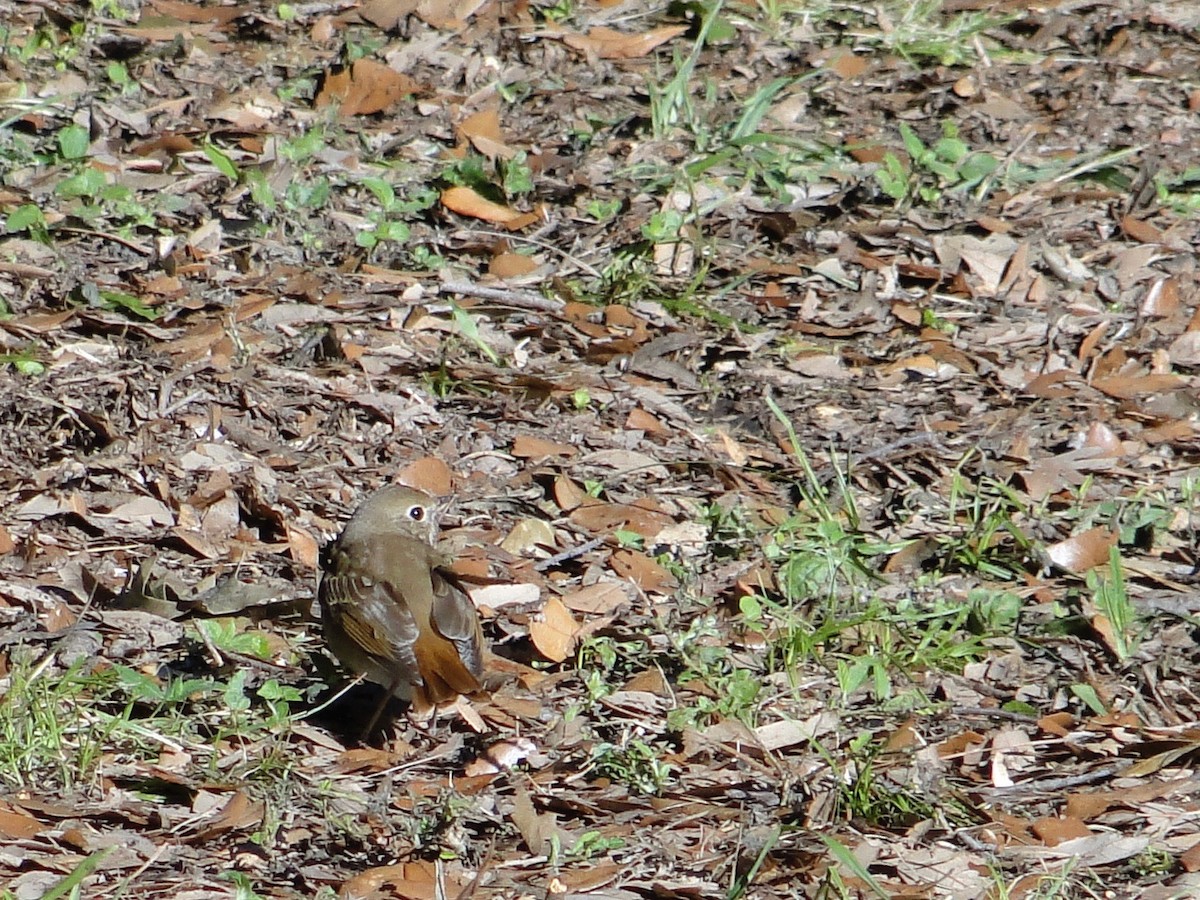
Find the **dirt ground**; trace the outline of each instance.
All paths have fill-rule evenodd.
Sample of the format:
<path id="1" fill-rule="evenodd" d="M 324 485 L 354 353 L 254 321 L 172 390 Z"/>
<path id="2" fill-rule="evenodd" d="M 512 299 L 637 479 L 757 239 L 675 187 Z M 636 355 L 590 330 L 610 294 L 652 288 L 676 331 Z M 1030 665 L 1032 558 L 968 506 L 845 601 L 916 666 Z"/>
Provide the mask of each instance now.
<path id="1" fill-rule="evenodd" d="M 384 0 L 293 4 L 0 2 L 0 806 L 0 896 L 362 898 L 1184 897 L 1200 895 L 1196 684 L 1200 322 L 1196 265 L 1200 175 L 1200 18 L 1190 3 L 1103 2 L 855 5 Z M 384 727 L 359 740 L 378 690 L 348 680 L 325 651 L 313 609 L 319 554 L 366 492 L 399 480 L 446 499 L 443 535 L 484 617 L 490 691 L 421 722 L 394 703 Z"/>

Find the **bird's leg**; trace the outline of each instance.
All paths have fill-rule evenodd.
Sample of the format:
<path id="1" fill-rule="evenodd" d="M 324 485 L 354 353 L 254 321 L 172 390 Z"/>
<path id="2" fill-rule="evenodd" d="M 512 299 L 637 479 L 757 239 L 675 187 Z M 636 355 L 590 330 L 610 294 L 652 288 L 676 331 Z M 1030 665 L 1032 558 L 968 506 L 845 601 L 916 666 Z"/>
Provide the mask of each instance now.
<path id="1" fill-rule="evenodd" d="M 387 687 L 386 691 L 375 709 L 363 730 L 360 737 L 361 742 L 366 743 L 368 738 L 379 720 L 387 705 L 391 700 L 402 681 L 402 678 L 397 678 Z"/>

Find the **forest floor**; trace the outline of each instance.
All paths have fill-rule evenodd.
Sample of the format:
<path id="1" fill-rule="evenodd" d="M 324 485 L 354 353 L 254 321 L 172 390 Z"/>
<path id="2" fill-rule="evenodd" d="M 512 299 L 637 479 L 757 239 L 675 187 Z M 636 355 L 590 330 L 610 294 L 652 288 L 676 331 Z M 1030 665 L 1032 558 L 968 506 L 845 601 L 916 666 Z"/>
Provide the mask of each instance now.
<path id="1" fill-rule="evenodd" d="M 1197 693 L 1200 302 L 1196 264 L 1200 203 L 1200 15 L 1192 3 L 901 2 L 368 0 L 310 3 L 0 2 L 0 897 L 691 898 L 1168 898 L 1200 895 L 1200 697 Z M 379 691 L 351 681 L 326 653 L 313 611 L 319 554 L 367 491 L 400 480 L 447 500 L 443 531 L 485 622 L 489 691 L 419 723 L 396 701 L 375 733 L 359 738 Z"/>

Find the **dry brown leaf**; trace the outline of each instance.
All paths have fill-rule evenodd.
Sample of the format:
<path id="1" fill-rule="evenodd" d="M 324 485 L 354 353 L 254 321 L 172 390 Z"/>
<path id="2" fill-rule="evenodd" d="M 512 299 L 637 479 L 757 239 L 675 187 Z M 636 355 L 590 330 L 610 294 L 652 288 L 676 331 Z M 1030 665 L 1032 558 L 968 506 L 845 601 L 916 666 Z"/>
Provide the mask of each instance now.
<path id="1" fill-rule="evenodd" d="M 333 771 L 343 774 L 381 772 L 393 767 L 410 756 L 414 748 L 399 741 L 388 749 L 365 747 L 346 750 L 339 753 Z"/>
<path id="2" fill-rule="evenodd" d="M 1109 396 L 1121 399 L 1132 399 L 1148 393 L 1163 393 L 1184 386 L 1186 380 L 1174 375 L 1160 374 L 1158 375 L 1121 376 L 1097 378 L 1092 381 L 1092 386 Z"/>
<path id="3" fill-rule="evenodd" d="M 473 602 L 478 607 L 495 610 L 512 605 L 532 605 L 540 599 L 541 589 L 535 584 L 520 582 L 522 583 L 487 585 L 470 588 L 468 592 Z"/>
<path id="4" fill-rule="evenodd" d="M 576 509 L 589 495 L 581 486 L 565 475 L 558 475 L 555 480 L 553 488 L 554 500 L 560 509 L 566 512 Z"/>
<path id="5" fill-rule="evenodd" d="M 464 885 L 456 883 L 445 884 L 446 878 L 444 872 L 440 878 L 435 863 L 419 861 L 374 867 L 359 873 L 342 884 L 337 896 L 344 898 L 390 900 L 436 900 L 443 895 L 443 889 L 452 895 L 457 895 Z"/>
<path id="6" fill-rule="evenodd" d="M 1056 846 L 1068 840 L 1091 835 L 1090 830 L 1083 821 L 1069 816 L 1055 817 L 1051 816 L 1037 820 L 1030 826 L 1034 833 L 1048 846 Z"/>
<path id="7" fill-rule="evenodd" d="M 266 804 L 258 800 L 253 800 L 241 790 L 236 790 L 215 816 L 206 820 L 192 839 L 196 842 L 207 841 L 231 831 L 243 831 L 255 828 L 262 822 Z"/>
<path id="8" fill-rule="evenodd" d="M 1143 316 L 1150 317 L 1171 318 L 1179 312 L 1181 305 L 1179 282 L 1177 276 L 1170 277 L 1156 279 L 1147 290 L 1139 306 L 1140 311 Z"/>
<path id="9" fill-rule="evenodd" d="M 645 592 L 666 593 L 678 586 L 678 580 L 660 564 L 644 553 L 630 550 L 621 550 L 614 553 L 611 560 L 612 569 L 621 577 L 629 579 Z"/>
<path id="10" fill-rule="evenodd" d="M 1063 737 L 1076 727 L 1076 718 L 1069 712 L 1060 712 L 1041 717 L 1038 721 L 1038 727 L 1045 732 L 1059 737 Z"/>
<path id="11" fill-rule="evenodd" d="M 382 31 L 396 31 L 407 17 L 416 11 L 418 0 L 364 0 L 359 8 L 358 12 L 362 19 L 374 25 Z"/>
<path id="12" fill-rule="evenodd" d="M 826 711 L 814 715 L 803 721 L 782 720 L 754 728 L 755 739 L 769 752 L 792 746 L 808 743 L 835 730 L 841 723 L 840 717 L 834 712 Z"/>
<path id="13" fill-rule="evenodd" d="M 539 263 L 533 257 L 518 253 L 506 252 L 495 256 L 489 261 L 488 272 L 491 276 L 503 280 L 518 279 L 539 270 Z"/>
<path id="14" fill-rule="evenodd" d="M 440 29 L 460 29 L 466 26 L 468 19 L 491 0 L 419 0 L 415 11 L 417 16 L 430 26 Z"/>
<path id="15" fill-rule="evenodd" d="M 552 549 L 556 546 L 554 530 L 549 523 L 541 519 L 523 518 L 516 523 L 500 544 L 501 548 L 514 555 L 522 555 L 525 551 L 540 547 Z"/>
<path id="16" fill-rule="evenodd" d="M 337 103 L 339 114 L 344 117 L 373 114 L 386 111 L 407 96 L 417 93 L 419 88 L 418 84 L 406 76 L 375 60 L 363 58 L 354 62 L 350 67 L 328 72 L 314 103 L 318 109 Z"/>
<path id="17" fill-rule="evenodd" d="M 1109 549 L 1116 544 L 1118 533 L 1103 527 L 1097 527 L 1047 547 L 1046 552 L 1050 560 L 1061 569 L 1077 574 L 1107 563 L 1109 559 Z"/>
<path id="18" fill-rule="evenodd" d="M 537 813 L 531 797 L 523 782 L 517 779 L 514 783 L 513 809 L 511 818 L 530 852 L 536 856 L 542 856 L 548 853 L 554 841 L 560 834 L 555 814 L 549 812 Z"/>
<path id="19" fill-rule="evenodd" d="M 860 56 L 850 51 L 846 51 L 837 53 L 826 61 L 825 67 L 843 80 L 848 80 L 856 78 L 864 74 L 868 69 L 868 61 L 864 56 Z"/>
<path id="20" fill-rule="evenodd" d="M 319 544 L 315 537 L 306 530 L 288 521 L 285 525 L 290 554 L 293 560 L 302 566 L 314 570 L 319 566 Z"/>
<path id="21" fill-rule="evenodd" d="M 0 800 L 0 835 L 11 840 L 22 840 L 32 838 L 45 831 L 49 830 L 50 826 L 44 825 L 35 818 L 27 813 Z"/>
<path id="22" fill-rule="evenodd" d="M 90 519 L 110 519 L 123 524 L 141 526 L 147 529 L 174 525 L 175 516 L 167 506 L 156 498 L 147 496 L 139 496 L 118 505 L 106 513 L 93 513 Z"/>
<path id="23" fill-rule="evenodd" d="M 537 650 L 547 659 L 553 662 L 562 662 L 571 654 L 578 629 L 578 625 L 562 601 L 554 596 L 547 600 L 540 617 L 530 623 L 530 637 Z"/>
<path id="24" fill-rule="evenodd" d="M 558 879 L 567 891 L 564 892 L 572 897 L 593 892 L 621 876 L 627 867 L 621 864 L 601 862 L 583 867 L 573 867 L 559 871 Z M 628 896 L 627 892 L 622 891 L 617 896 Z"/>
<path id="25" fill-rule="evenodd" d="M 56 598 L 49 598 L 42 606 L 38 613 L 38 618 L 44 631 L 54 634 L 64 630 L 76 623 L 78 617 L 62 599 Z"/>
<path id="26" fill-rule="evenodd" d="M 1124 802 L 1122 793 L 1103 790 L 1098 790 L 1091 792 L 1072 792 L 1068 793 L 1063 812 L 1065 816 L 1077 819 L 1084 823 L 1104 813 L 1109 809 Z"/>
<path id="27" fill-rule="evenodd" d="M 1105 451 L 1096 447 L 1082 447 L 1055 456 L 1037 459 L 1029 468 L 1019 474 L 1027 492 L 1034 500 L 1040 500 L 1060 490 L 1077 487 L 1085 481 L 1089 473 L 1111 469 L 1114 461 Z"/>
<path id="28" fill-rule="evenodd" d="M 325 15 L 317 18 L 310 30 L 310 37 L 314 43 L 321 44 L 331 41 L 336 35 L 337 22 L 332 16 Z"/>
<path id="29" fill-rule="evenodd" d="M 243 13 L 237 6 L 210 6 L 197 3 L 176 2 L 176 0 L 150 0 L 150 5 L 163 16 L 183 22 L 227 24 Z"/>
<path id="30" fill-rule="evenodd" d="M 48 333 L 58 329 L 77 314 L 75 309 L 51 313 L 38 313 L 17 317 L 7 321 L 9 326 L 39 333 Z"/>
<path id="31" fill-rule="evenodd" d="M 671 523 L 671 518 L 666 514 L 642 505 L 643 501 L 633 504 L 613 504 L 591 497 L 585 497 L 577 508 L 571 512 L 569 518 L 575 524 L 593 533 L 603 533 L 619 529 L 633 531 L 647 540 L 653 540 L 662 529 Z"/>
<path id="32" fill-rule="evenodd" d="M 1179 863 L 1186 872 L 1193 873 L 1200 871 L 1200 838 L 1196 843 L 1182 854 L 1178 858 Z"/>
<path id="33" fill-rule="evenodd" d="M 537 459 L 548 457 L 572 457 L 578 453 L 578 447 L 553 441 L 532 435 L 522 434 L 514 439 L 511 452 L 513 456 L 520 458 Z"/>
<path id="34" fill-rule="evenodd" d="M 424 491 L 436 497 L 443 497 L 449 495 L 453 488 L 453 473 L 445 461 L 435 456 L 426 456 L 415 460 L 406 465 L 397 476 L 398 483 Z"/>
<path id="35" fill-rule="evenodd" d="M 672 435 L 676 432 L 667 426 L 658 418 L 640 407 L 635 407 L 630 411 L 624 426 L 629 430 L 641 430 L 647 433 L 662 436 Z"/>
<path id="36" fill-rule="evenodd" d="M 1121 226 L 1123 231 L 1134 240 L 1143 243 L 1157 243 L 1162 241 L 1163 235 L 1156 227 L 1145 221 L 1137 219 L 1129 213 L 1121 217 Z"/>
<path id="37" fill-rule="evenodd" d="M 570 609 L 584 614 L 602 615 L 612 612 L 628 601 L 627 590 L 615 581 L 597 583 L 566 595 L 562 598 L 562 602 Z"/>
<path id="38" fill-rule="evenodd" d="M 470 142 L 474 149 L 489 159 L 511 159 L 518 151 L 505 143 L 500 126 L 498 111 L 494 107 L 479 111 L 463 120 L 457 127 L 460 137 Z"/>
<path id="39" fill-rule="evenodd" d="M 1181 335 L 1172 342 L 1168 349 L 1171 361 L 1174 365 L 1192 368 L 1200 367 L 1200 331 L 1188 331 Z"/>
<path id="40" fill-rule="evenodd" d="M 1122 452 L 1122 443 L 1113 430 L 1107 425 L 1101 422 L 1093 422 L 1089 426 L 1084 439 L 1083 447 L 1090 448 L 1107 457 L 1117 457 Z"/>
<path id="41" fill-rule="evenodd" d="M 663 26 L 644 33 L 625 33 L 604 27 L 596 27 L 583 34 L 567 34 L 563 39 L 568 46 L 601 59 L 633 59 L 643 57 L 662 44 L 686 32 L 687 26 Z"/>
<path id="42" fill-rule="evenodd" d="M 660 668 L 651 668 L 644 670 L 628 679 L 622 687 L 621 691 L 634 692 L 645 692 L 663 696 L 670 694 L 670 688 Z"/>
<path id="43" fill-rule="evenodd" d="M 441 202 L 447 209 L 464 216 L 502 224 L 511 223 L 526 215 L 505 205 L 488 200 L 473 189 L 465 186 L 454 186 L 444 190 L 441 195 Z"/>

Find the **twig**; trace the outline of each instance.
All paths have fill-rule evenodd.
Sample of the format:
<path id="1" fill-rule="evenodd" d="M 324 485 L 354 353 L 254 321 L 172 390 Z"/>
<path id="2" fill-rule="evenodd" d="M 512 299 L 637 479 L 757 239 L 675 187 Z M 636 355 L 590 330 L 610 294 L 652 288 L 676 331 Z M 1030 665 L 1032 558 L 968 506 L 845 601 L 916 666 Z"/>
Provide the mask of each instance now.
<path id="1" fill-rule="evenodd" d="M 518 308 L 554 313 L 560 313 L 565 305 L 564 301 L 547 298 L 533 292 L 487 287 L 467 282 L 446 282 L 439 285 L 439 292 L 445 294 L 454 293 L 493 301 Z"/>
<path id="2" fill-rule="evenodd" d="M 601 545 L 606 541 L 603 537 L 597 537 L 534 564 L 535 571 L 544 571 L 582 555 Z"/>
<path id="3" fill-rule="evenodd" d="M 952 707 L 951 715 L 968 717 L 984 717 L 1002 719 L 1024 723 L 1035 724 L 1039 717 L 1028 714 L 996 708 L 976 707 Z"/>
<path id="4" fill-rule="evenodd" d="M 1066 789 L 1108 780 L 1119 776 L 1123 770 L 1130 767 L 1129 765 L 1119 765 L 1106 767 L 1083 774 L 1056 778 L 1049 778 L 1018 783 L 1005 787 L 992 787 L 990 791 L 1002 794 L 1048 793 L 1053 794 Z"/>
<path id="5" fill-rule="evenodd" d="M 124 246 L 144 256 L 154 256 L 154 251 L 121 236 L 113 233 L 67 226 L 56 226 L 53 230 L 57 232 L 70 233 L 94 237 L 115 242 Z"/>
<path id="6" fill-rule="evenodd" d="M 468 234 L 477 235 L 483 235 L 537 246 L 559 255 L 564 259 L 572 263 L 591 276 L 597 278 L 603 278 L 602 273 L 582 260 L 559 248 L 534 236 L 477 229 L 464 229 Z"/>

